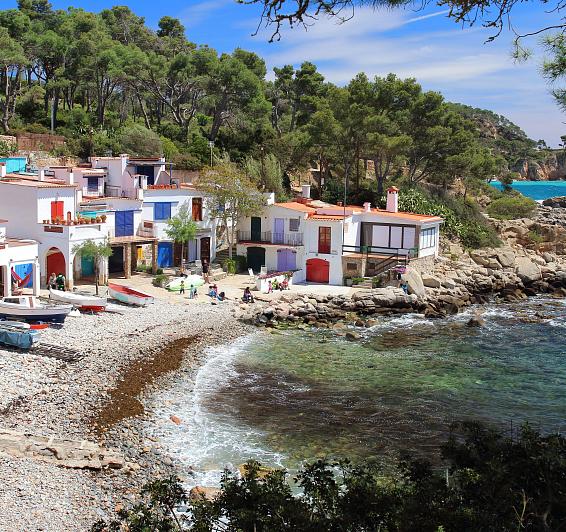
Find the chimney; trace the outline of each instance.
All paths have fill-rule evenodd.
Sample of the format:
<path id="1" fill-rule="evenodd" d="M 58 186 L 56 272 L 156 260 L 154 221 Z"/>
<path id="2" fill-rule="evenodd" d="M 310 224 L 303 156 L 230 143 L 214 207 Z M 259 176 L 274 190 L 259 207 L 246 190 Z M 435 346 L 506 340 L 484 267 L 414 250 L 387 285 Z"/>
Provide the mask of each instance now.
<path id="1" fill-rule="evenodd" d="M 303 185 L 301 186 L 302 192 L 302 197 L 306 199 L 310 199 L 311 195 L 311 185 Z"/>
<path id="2" fill-rule="evenodd" d="M 68 175 L 67 180 L 69 185 L 74 185 L 74 175 L 72 167 L 68 167 L 67 170 Z"/>
<path id="3" fill-rule="evenodd" d="M 45 181 L 45 168 L 39 168 L 38 171 L 38 181 Z"/>
<path id="4" fill-rule="evenodd" d="M 1 162 L 0 165 L 0 178 L 5 178 L 7 173 L 6 164 L 5 162 Z"/>
<path id="5" fill-rule="evenodd" d="M 393 186 L 387 190 L 387 196 L 386 209 L 388 212 L 397 213 L 398 211 L 398 195 L 399 189 Z"/>
<path id="6" fill-rule="evenodd" d="M 364 210 L 367 213 L 371 212 L 371 204 L 370 202 L 366 202 L 363 204 Z"/>

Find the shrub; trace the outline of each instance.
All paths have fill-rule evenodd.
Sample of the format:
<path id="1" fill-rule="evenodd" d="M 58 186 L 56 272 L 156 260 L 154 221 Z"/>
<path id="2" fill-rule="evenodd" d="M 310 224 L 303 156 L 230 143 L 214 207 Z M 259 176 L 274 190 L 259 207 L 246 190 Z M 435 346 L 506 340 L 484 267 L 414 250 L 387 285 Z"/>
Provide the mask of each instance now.
<path id="1" fill-rule="evenodd" d="M 536 208 L 536 202 L 530 198 L 520 195 L 506 195 L 493 201 L 488 207 L 488 214 L 492 217 L 498 219 L 503 219 L 507 220 L 511 219 L 526 218 L 531 216 Z"/>
<path id="2" fill-rule="evenodd" d="M 539 233 L 539 232 L 535 230 L 531 230 L 530 232 L 529 230 L 528 237 L 529 239 L 532 243 L 537 245 L 542 243 L 544 240 L 544 236 Z"/>
<path id="3" fill-rule="evenodd" d="M 381 276 L 376 276 L 372 278 L 372 288 L 379 288 L 383 286 L 383 280 Z"/>
<path id="4" fill-rule="evenodd" d="M 229 274 L 235 274 L 237 269 L 237 264 L 235 260 L 229 258 L 224 261 L 223 267 L 225 271 Z"/>
<path id="5" fill-rule="evenodd" d="M 361 284 L 364 280 L 364 278 L 362 277 L 353 277 L 352 280 L 352 284 L 354 285 Z"/>
<path id="6" fill-rule="evenodd" d="M 156 273 L 156 275 L 163 275 L 163 269 L 161 268 L 157 268 Z"/>
<path id="7" fill-rule="evenodd" d="M 152 282 L 153 285 L 157 287 L 162 287 L 166 284 L 168 277 L 162 273 L 155 276 Z"/>

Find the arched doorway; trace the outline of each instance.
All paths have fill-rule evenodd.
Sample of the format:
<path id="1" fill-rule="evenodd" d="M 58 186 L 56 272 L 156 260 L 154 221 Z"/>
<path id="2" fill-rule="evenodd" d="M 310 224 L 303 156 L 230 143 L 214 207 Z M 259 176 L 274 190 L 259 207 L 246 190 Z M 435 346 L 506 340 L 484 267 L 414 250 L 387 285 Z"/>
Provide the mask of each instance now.
<path id="1" fill-rule="evenodd" d="M 329 283 L 329 262 L 325 260 L 321 259 L 308 259 L 306 262 L 306 278 L 307 282 L 325 283 Z"/>
<path id="2" fill-rule="evenodd" d="M 62 274 L 66 276 L 66 263 L 65 258 L 63 254 L 59 249 L 55 247 L 51 247 L 48 251 L 46 257 L 46 279 L 53 273 L 56 275 Z"/>
<path id="3" fill-rule="evenodd" d="M 247 247 L 247 267 L 252 269 L 254 272 L 258 272 L 262 269 L 260 268 L 265 265 L 265 248 L 259 247 Z"/>

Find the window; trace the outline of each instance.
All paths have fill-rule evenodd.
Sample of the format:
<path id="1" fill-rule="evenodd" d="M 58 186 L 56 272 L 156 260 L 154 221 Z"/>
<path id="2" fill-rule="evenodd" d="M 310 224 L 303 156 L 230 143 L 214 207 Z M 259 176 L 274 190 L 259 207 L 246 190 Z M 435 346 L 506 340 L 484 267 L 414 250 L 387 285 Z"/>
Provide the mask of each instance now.
<path id="1" fill-rule="evenodd" d="M 99 178 L 90 176 L 91 177 L 87 177 L 87 188 L 88 192 L 97 192 L 99 187 Z"/>
<path id="2" fill-rule="evenodd" d="M 357 271 L 358 267 L 357 263 L 353 263 L 349 262 L 347 264 L 347 271 Z"/>
<path id="3" fill-rule="evenodd" d="M 63 220 L 64 218 L 64 202 L 62 201 L 52 201 L 51 204 L 51 218 L 52 220 L 56 220 L 58 219 Z"/>
<path id="4" fill-rule="evenodd" d="M 290 219 L 289 220 L 289 231 L 292 232 L 299 232 L 300 220 L 299 218 L 292 218 Z"/>
<path id="5" fill-rule="evenodd" d="M 436 228 L 428 228 L 430 229 L 425 229 L 421 231 L 420 241 L 421 245 L 421 248 L 430 248 L 436 246 L 436 241 L 437 235 Z"/>
<path id="6" fill-rule="evenodd" d="M 154 220 L 158 221 L 161 220 L 169 220 L 171 217 L 171 203 L 167 202 L 154 203 Z"/>
<path id="7" fill-rule="evenodd" d="M 319 227 L 318 253 L 326 254 L 330 254 L 331 244 L 331 227 Z"/>
<path id="8" fill-rule="evenodd" d="M 192 220 L 195 221 L 202 221 L 202 198 L 193 198 L 192 201 Z"/>

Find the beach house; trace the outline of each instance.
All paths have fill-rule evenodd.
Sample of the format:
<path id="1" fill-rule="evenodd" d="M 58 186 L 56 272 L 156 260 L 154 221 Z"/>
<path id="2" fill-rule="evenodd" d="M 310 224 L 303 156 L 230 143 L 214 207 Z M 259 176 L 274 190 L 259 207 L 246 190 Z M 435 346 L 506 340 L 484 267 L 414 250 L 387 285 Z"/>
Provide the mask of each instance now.
<path id="1" fill-rule="evenodd" d="M 247 257 L 248 266 L 258 273 L 263 268 L 270 272 L 293 271 L 293 282 L 311 282 L 341 285 L 347 277 L 373 277 L 410 262 L 436 256 L 439 248 L 439 231 L 442 221 L 441 217 L 398 211 L 398 189 L 391 187 L 387 193 L 386 209 L 374 208 L 367 202 L 363 206 L 337 205 L 310 199 L 310 186 L 304 185 L 301 196 L 290 202 L 275 203 L 271 194 L 261 215 L 245 218 L 239 221 L 237 254 Z"/>

